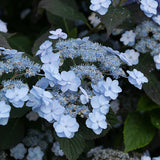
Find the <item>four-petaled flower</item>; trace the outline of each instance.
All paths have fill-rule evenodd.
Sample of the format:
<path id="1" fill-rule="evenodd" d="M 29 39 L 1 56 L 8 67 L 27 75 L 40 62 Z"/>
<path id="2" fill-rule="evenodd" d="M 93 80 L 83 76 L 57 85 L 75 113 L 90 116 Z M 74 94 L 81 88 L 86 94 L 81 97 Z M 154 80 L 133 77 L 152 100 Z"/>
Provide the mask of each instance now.
<path id="1" fill-rule="evenodd" d="M 139 89 L 142 89 L 142 85 L 143 83 L 147 83 L 148 81 L 148 80 L 144 75 L 143 73 L 135 69 L 132 70 L 134 71 L 129 71 L 128 69 L 127 73 L 129 74 L 128 78 L 129 82 Z"/>
<path id="2" fill-rule="evenodd" d="M 73 134 L 78 131 L 79 125 L 76 121 L 76 119 L 71 117 L 72 116 L 66 115 L 62 115 L 59 121 L 58 121 L 53 124 L 53 128 L 54 127 L 56 132 L 59 137 L 64 137 L 71 138 L 75 135 Z"/>
<path id="3" fill-rule="evenodd" d="M 131 30 L 129 31 L 125 31 L 125 33 L 123 33 L 121 38 L 120 39 L 121 43 L 122 41 L 124 45 L 133 46 L 135 44 L 135 40 L 136 34 Z"/>
<path id="4" fill-rule="evenodd" d="M 154 61 L 156 66 L 156 70 L 157 68 L 159 71 L 160 67 L 160 54 L 154 56 Z"/>
<path id="5" fill-rule="evenodd" d="M 94 11 L 100 14 L 101 15 L 105 15 L 107 13 L 110 3 L 111 5 L 111 0 L 91 0 L 91 4 L 89 8 L 90 8 L 90 10 Z"/>
<path id="6" fill-rule="evenodd" d="M 77 77 L 76 76 L 74 72 L 72 71 L 67 71 L 69 72 L 63 71 L 61 73 L 61 79 L 62 80 L 58 81 L 59 86 L 60 85 L 62 92 L 66 92 L 68 90 L 73 91 L 77 91 L 77 90 L 81 83 L 81 80 Z"/>
<path id="7" fill-rule="evenodd" d="M 29 88 L 28 87 L 24 87 L 20 88 L 14 87 L 16 88 L 10 89 L 7 90 L 5 96 L 10 100 L 8 101 L 12 103 L 14 107 L 18 108 L 22 108 L 24 104 L 24 102 L 28 100 L 29 96 L 28 98 L 28 94 Z"/>
<path id="8" fill-rule="evenodd" d="M 145 15 L 149 17 L 153 17 L 152 16 L 157 14 L 157 12 L 158 2 L 155 0 L 141 0 L 140 3 L 141 3 L 140 7 L 143 12 L 144 10 Z"/>
<path id="9" fill-rule="evenodd" d="M 67 38 L 67 34 L 61 31 L 63 30 L 59 28 L 59 29 L 54 30 L 56 31 L 49 31 L 49 33 L 53 34 L 48 37 L 51 39 L 60 39 L 58 38 L 66 39 Z"/>
<path id="10" fill-rule="evenodd" d="M 102 131 L 102 129 L 106 129 L 107 127 L 106 117 L 102 114 L 99 114 L 101 113 L 94 111 L 96 112 L 90 113 L 89 112 L 89 117 L 86 121 L 86 125 L 87 127 L 92 129 L 96 134 L 100 134 Z"/>

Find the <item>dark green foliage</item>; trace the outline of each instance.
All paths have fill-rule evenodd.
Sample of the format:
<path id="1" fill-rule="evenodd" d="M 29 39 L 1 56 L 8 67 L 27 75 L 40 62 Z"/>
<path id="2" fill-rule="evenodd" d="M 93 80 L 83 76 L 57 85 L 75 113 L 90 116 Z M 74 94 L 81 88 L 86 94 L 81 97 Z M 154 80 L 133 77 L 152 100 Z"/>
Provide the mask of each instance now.
<path id="1" fill-rule="evenodd" d="M 9 149 L 21 141 L 24 136 L 25 130 L 25 125 L 23 119 L 19 119 L 21 118 L 17 119 L 13 119 L 9 120 L 8 124 L 5 126 L 0 126 L 0 149 Z"/>
<path id="2" fill-rule="evenodd" d="M 126 120 L 125 121 L 123 134 L 124 134 L 125 152 L 128 152 L 136 149 L 141 148 L 145 146 L 150 143 L 153 138 L 155 134 L 155 130 L 150 121 L 150 119 L 147 115 L 138 113 L 139 112 L 135 112 L 128 115 Z"/>

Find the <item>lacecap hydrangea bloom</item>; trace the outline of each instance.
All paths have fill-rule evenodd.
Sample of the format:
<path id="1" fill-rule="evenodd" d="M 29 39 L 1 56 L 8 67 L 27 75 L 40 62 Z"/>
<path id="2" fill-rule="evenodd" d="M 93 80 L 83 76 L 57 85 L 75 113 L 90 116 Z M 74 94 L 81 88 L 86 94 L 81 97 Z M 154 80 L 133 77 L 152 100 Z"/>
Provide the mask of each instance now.
<path id="1" fill-rule="evenodd" d="M 10 149 L 10 155 L 16 159 L 23 159 L 26 153 L 27 153 L 27 149 L 25 148 L 24 144 L 20 143 L 18 144 L 14 147 Z"/>
<path id="2" fill-rule="evenodd" d="M 5 101 L 0 101 L 0 125 L 5 125 L 9 122 L 8 121 L 10 114 L 11 109 L 10 105 L 6 104 Z"/>
<path id="3" fill-rule="evenodd" d="M 111 0 L 91 0 L 91 4 L 89 8 L 90 8 L 90 10 L 94 11 L 100 14 L 101 15 L 105 15 L 107 13 L 110 3 L 111 5 Z"/>
<path id="4" fill-rule="evenodd" d="M 129 71 L 128 69 L 127 73 L 129 74 L 128 78 L 129 82 L 139 89 L 142 89 L 142 85 L 143 83 L 147 83 L 148 81 L 148 80 L 144 75 L 143 73 L 135 69 L 132 70 L 134 71 Z"/>
<path id="5" fill-rule="evenodd" d="M 157 12 L 158 2 L 155 0 L 140 0 L 141 5 L 140 6 L 141 10 L 144 12 L 147 17 L 152 17 L 152 16 L 157 14 Z"/>
<path id="6" fill-rule="evenodd" d="M 59 28 L 54 31 L 49 31 L 50 34 L 53 34 L 48 37 L 51 39 L 60 39 L 58 38 L 66 39 L 67 38 L 67 34 L 61 31 L 63 30 L 60 28 Z"/>
<path id="7" fill-rule="evenodd" d="M 59 121 L 55 122 L 53 125 L 54 128 L 56 132 L 59 137 L 63 137 L 72 138 L 74 135 L 76 131 L 77 133 L 79 126 L 79 125 L 76 121 L 76 119 L 71 117 L 72 116 L 66 115 L 62 115 Z"/>
<path id="8" fill-rule="evenodd" d="M 120 39 L 121 43 L 122 41 L 124 45 L 133 46 L 135 43 L 136 34 L 131 30 L 129 31 L 125 31 L 125 33 L 123 33 Z"/>

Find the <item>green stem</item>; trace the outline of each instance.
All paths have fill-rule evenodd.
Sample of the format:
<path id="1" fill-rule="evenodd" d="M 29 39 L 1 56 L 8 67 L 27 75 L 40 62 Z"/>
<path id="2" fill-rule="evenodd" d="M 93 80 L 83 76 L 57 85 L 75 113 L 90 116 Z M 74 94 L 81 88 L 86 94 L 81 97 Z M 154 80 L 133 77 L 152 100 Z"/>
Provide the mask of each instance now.
<path id="1" fill-rule="evenodd" d="M 64 23 L 67 33 L 68 35 L 69 33 L 69 29 L 65 18 L 63 18 Z"/>

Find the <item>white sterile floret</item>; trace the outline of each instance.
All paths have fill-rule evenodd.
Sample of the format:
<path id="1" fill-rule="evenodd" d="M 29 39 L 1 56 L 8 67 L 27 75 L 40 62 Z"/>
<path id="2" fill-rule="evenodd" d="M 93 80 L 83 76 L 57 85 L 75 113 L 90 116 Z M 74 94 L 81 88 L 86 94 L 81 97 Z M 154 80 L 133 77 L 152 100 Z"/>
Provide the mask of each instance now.
<path id="1" fill-rule="evenodd" d="M 42 160 L 42 159 L 44 155 L 44 153 L 42 152 L 40 147 L 39 146 L 32 148 L 31 146 L 28 150 L 27 160 Z"/>
<path id="2" fill-rule="evenodd" d="M 8 31 L 7 27 L 7 23 L 6 23 L 1 20 L 0 21 L 0 32 L 2 32 L 7 33 Z"/>
<path id="3" fill-rule="evenodd" d="M 100 14 L 101 15 L 105 15 L 107 13 L 110 3 L 111 5 L 111 0 L 91 0 L 91 4 L 89 8 L 90 8 L 90 10 L 94 11 Z"/>
<path id="4" fill-rule="evenodd" d="M 154 15 L 158 14 L 157 13 L 158 2 L 155 0 L 140 0 L 141 5 L 140 6 L 141 10 L 145 13 L 146 16 L 151 17 Z"/>
<path id="5" fill-rule="evenodd" d="M 160 25 L 160 15 L 157 15 L 152 17 L 153 21 L 159 25 Z"/>
<path id="6" fill-rule="evenodd" d="M 60 39 L 58 38 L 66 39 L 67 38 L 67 34 L 61 31 L 63 30 L 59 28 L 59 29 L 54 30 L 56 31 L 49 31 L 50 34 L 53 34 L 48 37 L 51 39 Z"/>
<path id="7" fill-rule="evenodd" d="M 95 111 L 102 113 L 100 114 L 107 114 L 109 111 L 109 107 L 110 107 L 108 99 L 102 95 L 98 96 L 93 96 L 91 100 L 91 104 L 93 109 L 93 113 Z"/>
<path id="8" fill-rule="evenodd" d="M 96 112 L 90 113 L 89 112 L 89 117 L 86 121 L 86 126 L 91 129 L 97 134 L 100 134 L 102 131 L 102 129 L 106 129 L 107 127 L 106 117 L 102 114 L 99 114 L 101 113 L 94 111 Z"/>
<path id="9" fill-rule="evenodd" d="M 101 21 L 100 20 L 96 15 L 96 13 L 92 12 L 90 16 L 89 15 L 88 19 L 93 26 L 94 27 L 96 27 Z"/>
<path id="10" fill-rule="evenodd" d="M 128 69 L 127 73 L 129 74 L 128 78 L 129 82 L 139 89 L 142 89 L 142 85 L 143 83 L 147 83 L 148 81 L 148 80 L 144 75 L 143 73 L 135 69 L 132 70 L 134 71 L 129 71 Z"/>
<path id="11" fill-rule="evenodd" d="M 56 132 L 59 137 L 63 137 L 72 138 L 74 135 L 76 131 L 77 133 L 79 126 L 79 125 L 76 120 L 77 119 L 73 118 L 69 115 L 62 115 L 59 121 L 55 122 L 53 125 L 54 128 Z"/>
<path id="12" fill-rule="evenodd" d="M 27 152 L 27 150 L 24 146 L 24 144 L 20 143 L 18 144 L 14 147 L 10 149 L 10 155 L 16 159 L 23 159 L 25 155 Z"/>
<path id="13" fill-rule="evenodd" d="M 123 33 L 121 38 L 120 39 L 121 43 L 122 41 L 124 45 L 133 46 L 135 44 L 135 40 L 136 34 L 131 30 L 129 31 L 125 31 L 127 32 Z"/>
<path id="14" fill-rule="evenodd" d="M 48 40 L 45 41 L 45 42 L 40 45 L 39 49 L 36 54 L 36 55 L 40 55 L 42 57 L 51 52 L 52 52 L 53 48 L 52 46 L 52 42 L 51 42 Z"/>
<path id="15" fill-rule="evenodd" d="M 124 62 L 129 66 L 135 65 L 139 63 L 139 56 L 140 54 L 133 49 L 128 49 L 124 52 L 126 53 L 121 53 L 118 55 L 123 62 Z"/>
<path id="16" fill-rule="evenodd" d="M 11 109 L 10 105 L 8 105 L 4 102 L 6 101 L 0 101 L 0 125 L 5 125 L 9 122 L 8 121 L 10 114 Z"/>
<path id="17" fill-rule="evenodd" d="M 89 101 L 89 97 L 86 91 L 81 87 L 79 87 L 82 93 L 83 93 L 80 97 L 81 103 L 84 104 L 88 103 Z"/>
<path id="18" fill-rule="evenodd" d="M 156 70 L 157 68 L 159 71 L 160 67 L 160 54 L 156 55 L 155 54 L 154 58 L 153 58 L 156 66 Z"/>
<path id="19" fill-rule="evenodd" d="M 22 108 L 24 104 L 24 102 L 28 100 L 29 96 L 28 98 L 28 93 L 29 89 L 26 85 L 26 87 L 18 88 L 16 87 L 12 89 L 8 89 L 6 92 L 5 96 L 8 98 L 9 102 L 10 102 L 12 103 L 14 107 L 18 108 Z"/>
<path id="20" fill-rule="evenodd" d="M 68 90 L 73 91 L 77 91 L 79 86 L 80 86 L 81 82 L 81 80 L 77 77 L 76 76 L 74 72 L 72 71 L 67 71 L 69 72 L 63 71 L 61 73 L 61 79 L 62 80 L 58 81 L 58 85 L 59 84 L 62 91 L 62 92 L 66 92 Z"/>
<path id="21" fill-rule="evenodd" d="M 59 142 L 55 142 L 54 144 L 53 142 L 53 145 L 51 149 L 52 152 L 57 156 L 63 156 L 64 154 L 64 152 L 60 149 L 60 145 Z"/>

